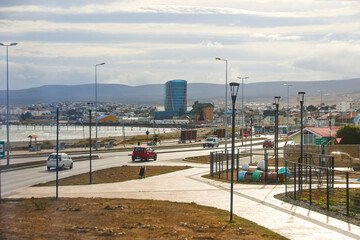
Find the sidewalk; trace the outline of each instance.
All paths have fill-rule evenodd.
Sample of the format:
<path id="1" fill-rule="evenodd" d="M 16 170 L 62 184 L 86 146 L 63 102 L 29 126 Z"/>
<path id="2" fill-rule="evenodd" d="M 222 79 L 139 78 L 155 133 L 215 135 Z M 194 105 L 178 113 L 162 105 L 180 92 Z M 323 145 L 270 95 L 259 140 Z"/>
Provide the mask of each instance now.
<path id="1" fill-rule="evenodd" d="M 234 214 L 247 219 L 272 230 L 290 239 L 360 239 L 360 227 L 299 207 L 278 200 L 272 197 L 278 193 L 284 192 L 284 186 L 267 185 L 234 184 Z M 229 190 L 231 185 L 224 183 L 200 177 L 209 172 L 208 168 L 200 164 L 194 164 L 195 167 L 190 169 L 152 177 L 117 183 L 88 185 L 84 186 L 65 186 L 59 187 L 59 197 L 89 197 L 122 198 L 150 199 L 183 202 L 194 202 L 201 205 L 211 206 L 229 211 L 230 195 Z M 55 187 L 29 187 L 14 191 L 5 197 L 7 198 L 55 197 Z"/>

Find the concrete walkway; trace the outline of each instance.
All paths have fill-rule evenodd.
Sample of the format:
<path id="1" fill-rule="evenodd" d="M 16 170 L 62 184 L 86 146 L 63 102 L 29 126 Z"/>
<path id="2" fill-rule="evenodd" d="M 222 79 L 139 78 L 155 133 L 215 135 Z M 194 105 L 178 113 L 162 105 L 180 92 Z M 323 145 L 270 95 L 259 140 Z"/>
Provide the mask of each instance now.
<path id="1" fill-rule="evenodd" d="M 284 192 L 284 186 L 267 185 L 234 184 L 234 214 L 252 221 L 282 235 L 291 239 L 360 239 L 360 227 L 299 207 L 278 200 L 272 197 L 278 193 Z M 229 190 L 230 186 L 229 184 L 203 178 L 201 176 L 209 173 L 208 166 L 195 163 L 195 167 L 190 169 L 152 177 L 124 182 L 107 184 L 100 184 L 81 186 L 67 186 L 59 187 L 59 197 L 90 197 L 146 199 L 165 200 L 181 202 L 194 202 L 198 204 L 215 207 L 220 209 L 229 210 L 230 196 Z M 5 197 L 9 198 L 55 197 L 55 187 L 30 187 L 14 191 Z"/>

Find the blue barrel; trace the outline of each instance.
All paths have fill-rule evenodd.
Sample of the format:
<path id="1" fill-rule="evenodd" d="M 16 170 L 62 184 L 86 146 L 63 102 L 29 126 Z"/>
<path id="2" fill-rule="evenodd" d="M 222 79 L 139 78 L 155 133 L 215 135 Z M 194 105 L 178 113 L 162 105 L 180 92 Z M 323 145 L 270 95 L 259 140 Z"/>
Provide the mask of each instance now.
<path id="1" fill-rule="evenodd" d="M 281 174 L 288 179 L 291 177 L 291 172 L 288 168 L 282 167 L 284 168 L 279 169 L 279 174 Z"/>
<path id="2" fill-rule="evenodd" d="M 238 177 L 239 181 L 244 181 L 245 179 L 244 178 L 247 172 L 248 171 L 239 171 L 238 173 Z"/>

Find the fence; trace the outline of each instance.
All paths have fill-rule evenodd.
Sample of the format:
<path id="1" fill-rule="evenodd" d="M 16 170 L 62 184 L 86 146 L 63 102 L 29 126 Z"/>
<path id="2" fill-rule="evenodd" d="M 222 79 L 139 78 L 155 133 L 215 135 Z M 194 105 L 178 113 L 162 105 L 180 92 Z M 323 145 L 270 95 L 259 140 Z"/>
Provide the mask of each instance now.
<path id="1" fill-rule="evenodd" d="M 355 188 L 352 186 L 359 186 L 360 178 L 360 173 L 346 171 L 335 169 L 334 158 L 333 156 L 311 153 L 305 153 L 301 162 L 299 158 L 284 161 L 285 172 L 275 176 L 277 180 L 282 174 L 285 185 L 285 195 L 287 199 L 291 199 L 298 202 L 301 201 L 309 206 L 309 208 L 317 207 L 326 211 L 334 211 L 341 214 L 353 217 L 357 222 L 360 218 L 360 188 Z M 226 155 L 224 151 L 215 151 L 210 153 L 210 173 L 211 177 L 217 178 L 225 180 L 229 180 L 231 176 L 231 150 Z M 235 153 L 234 163 L 235 181 L 239 181 L 239 170 L 242 170 L 240 166 L 240 158 L 250 154 L 240 153 L 238 148 Z M 265 183 L 274 182 L 273 179 L 269 179 L 267 174 L 268 170 L 268 155 L 265 150 L 263 155 L 265 160 L 265 173 L 264 177 Z"/>
<path id="2" fill-rule="evenodd" d="M 230 166 L 229 165 L 231 162 L 231 152 L 228 151 L 227 155 L 224 151 L 216 151 L 214 152 L 210 152 L 210 173 L 211 177 L 224 178 L 229 181 L 229 170 L 231 170 Z M 239 170 L 239 149 L 237 149 L 235 153 L 235 167 L 237 173 Z M 225 176 L 222 175 L 226 174 L 225 175 Z"/>
<path id="3" fill-rule="evenodd" d="M 360 180 L 360 174 L 347 171 L 338 170 L 334 168 L 334 157 L 325 155 L 313 154 L 305 154 L 301 164 L 300 159 L 286 160 L 285 163 L 285 168 L 289 170 L 289 175 L 285 179 L 285 194 L 286 198 L 290 198 L 296 201 L 299 200 L 308 204 L 309 208 L 312 206 L 317 206 L 326 211 L 335 211 L 344 215 L 355 217 L 356 219 L 360 219 L 360 188 L 351 188 L 351 183 L 358 183 Z"/>
<path id="4" fill-rule="evenodd" d="M 213 151 L 215 152 L 210 152 L 210 176 L 213 177 L 226 180 L 230 180 L 231 168 L 231 151 L 228 151 L 228 154 L 225 153 L 225 151 Z M 269 155 L 265 149 L 264 154 L 248 153 L 242 153 L 241 154 L 240 149 L 235 149 L 234 166 L 234 171 L 236 175 L 237 176 L 233 179 L 239 182 L 239 174 L 238 174 L 241 167 L 240 166 L 240 158 L 249 156 L 250 158 L 250 164 L 252 160 L 252 157 L 262 155 L 265 160 L 266 164 L 265 168 L 265 178 L 266 182 L 268 180 L 267 167 L 267 160 Z"/>

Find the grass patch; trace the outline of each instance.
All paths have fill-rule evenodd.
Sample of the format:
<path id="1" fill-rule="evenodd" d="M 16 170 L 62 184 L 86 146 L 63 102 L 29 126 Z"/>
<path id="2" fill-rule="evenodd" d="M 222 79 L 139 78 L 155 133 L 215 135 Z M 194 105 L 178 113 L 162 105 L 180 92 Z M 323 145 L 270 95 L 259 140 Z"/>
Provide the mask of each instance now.
<path id="1" fill-rule="evenodd" d="M 43 198 L 41 199 L 6 199 L 0 206 L 0 222 L 6 223 L 0 225 L 0 239 L 121 239 L 247 239 L 251 240 L 260 239 L 273 239 L 282 240 L 286 238 L 252 222 L 234 215 L 234 222 L 229 224 L 229 212 L 210 207 L 203 206 L 195 204 L 148 200 L 89 198 L 61 198 L 57 200 L 53 198 Z M 40 202 L 45 208 L 35 206 Z"/>
<path id="2" fill-rule="evenodd" d="M 138 179 L 141 166 L 124 166 L 120 167 L 104 169 L 92 172 L 92 184 L 110 183 L 126 181 L 136 179 Z M 145 170 L 146 177 L 149 177 L 181 170 L 189 169 L 191 167 L 185 166 L 146 166 L 146 172 Z M 84 185 L 89 184 L 89 172 L 65 178 L 59 179 L 59 186 L 74 185 Z M 55 186 L 57 181 L 49 181 L 51 182 L 41 183 L 34 186 Z"/>
<path id="3" fill-rule="evenodd" d="M 310 206 L 310 193 L 307 189 L 296 193 L 296 200 L 294 200 L 294 192 L 288 192 L 288 197 L 286 198 L 284 193 L 276 195 L 275 198 L 306 208 L 319 212 L 350 223 L 360 226 L 360 189 L 356 188 L 349 189 L 349 218 L 346 214 L 346 189 L 342 188 L 337 188 L 329 190 L 329 211 L 327 211 L 327 206 L 326 189 L 312 189 L 311 200 L 312 204 Z"/>

